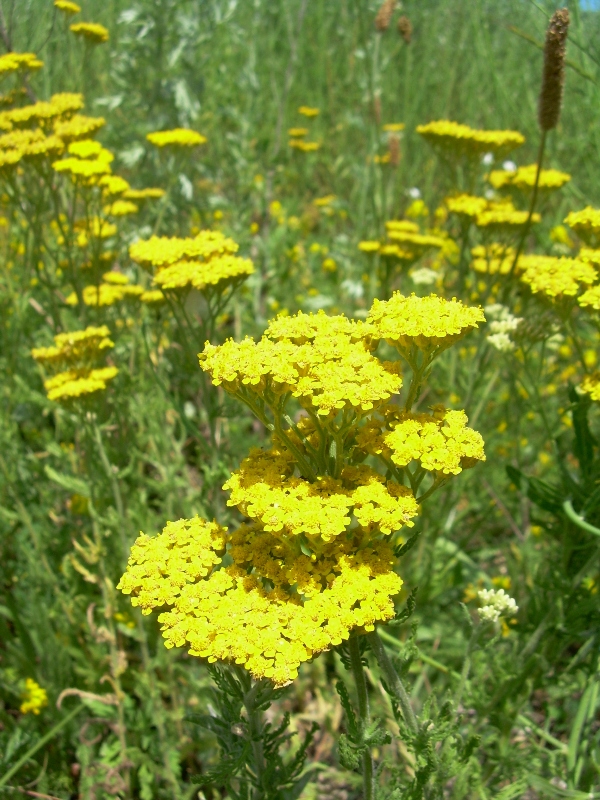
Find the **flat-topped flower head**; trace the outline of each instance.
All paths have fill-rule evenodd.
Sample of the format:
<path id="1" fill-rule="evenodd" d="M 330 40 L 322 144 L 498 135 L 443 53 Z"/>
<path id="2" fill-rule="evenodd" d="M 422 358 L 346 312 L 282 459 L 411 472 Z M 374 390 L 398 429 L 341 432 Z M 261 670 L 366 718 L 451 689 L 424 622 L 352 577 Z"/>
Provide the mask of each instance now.
<path id="1" fill-rule="evenodd" d="M 43 382 L 49 400 L 57 402 L 67 402 L 94 395 L 107 389 L 108 384 L 118 373 L 118 369 L 113 366 L 91 369 L 74 369 L 61 372 Z"/>
<path id="2" fill-rule="evenodd" d="M 78 23 L 74 23 L 70 25 L 70 30 L 74 35 L 82 37 L 90 44 L 96 45 L 106 43 L 109 39 L 109 32 L 106 27 L 98 23 L 91 23 L 82 22 Z"/>
<path id="3" fill-rule="evenodd" d="M 129 280 L 125 275 L 115 272 L 104 273 L 102 283 L 85 287 L 82 293 L 82 298 L 85 305 L 95 307 L 108 307 L 129 299 L 140 298 L 144 291 L 141 286 L 129 284 Z M 74 291 L 66 300 L 68 305 L 76 306 L 79 301 L 77 295 Z"/>
<path id="4" fill-rule="evenodd" d="M 291 148 L 307 153 L 311 152 L 315 152 L 320 149 L 320 143 L 315 141 L 307 141 L 303 139 L 290 139 L 288 144 Z"/>
<path id="5" fill-rule="evenodd" d="M 182 128 L 177 128 L 171 130 L 154 132 L 147 134 L 146 138 L 152 144 L 160 148 L 169 146 L 180 147 L 194 147 L 207 143 L 207 138 L 198 132 L 190 129 Z"/>
<path id="6" fill-rule="evenodd" d="M 319 115 L 320 111 L 318 108 L 314 107 L 304 106 L 300 106 L 298 109 L 298 113 L 309 118 L 313 118 Z"/>
<path id="7" fill-rule="evenodd" d="M 487 208 L 475 217 L 475 223 L 479 228 L 489 230 L 496 232 L 509 231 L 513 231 L 517 228 L 522 227 L 527 221 L 529 217 L 529 212 L 515 209 L 511 202 L 490 202 Z M 540 222 L 541 218 L 540 214 L 536 212 L 531 216 L 531 223 L 536 224 Z"/>
<path id="8" fill-rule="evenodd" d="M 122 198 L 138 202 L 150 199 L 160 199 L 166 195 L 165 189 L 149 187 L 144 189 L 136 189 L 130 188 L 125 191 Z"/>
<path id="9" fill-rule="evenodd" d="M 291 139 L 297 138 L 301 138 L 307 136 L 309 132 L 309 128 L 297 127 L 292 128 L 288 129 L 288 134 Z"/>
<path id="10" fill-rule="evenodd" d="M 418 224 L 409 220 L 388 220 L 385 224 L 387 232 L 397 231 L 411 233 L 419 233 L 420 229 Z"/>
<path id="11" fill-rule="evenodd" d="M 202 291 L 217 287 L 222 288 L 226 285 L 233 283 L 245 278 L 254 273 L 254 266 L 251 260 L 228 254 L 215 256 L 207 261 L 180 261 L 163 268 L 153 277 L 153 284 L 164 290 L 172 290 L 192 288 Z"/>
<path id="12" fill-rule="evenodd" d="M 431 144 L 440 148 L 475 157 L 488 152 L 492 152 L 496 154 L 509 152 L 524 143 L 525 139 L 519 132 L 508 130 L 477 130 L 466 125 L 446 120 L 440 120 L 423 125 L 419 125 L 416 130 L 422 136 Z"/>
<path id="13" fill-rule="evenodd" d="M 471 265 L 474 270 L 481 273 L 506 275 L 510 273 L 514 259 L 515 252 L 514 248 L 500 243 L 493 242 L 486 245 L 479 245 L 471 249 L 472 260 Z"/>
<path id="14" fill-rule="evenodd" d="M 54 123 L 54 133 L 66 143 L 77 140 L 86 139 L 98 132 L 106 123 L 105 117 L 92 117 L 76 114 L 67 120 L 59 120 Z"/>
<path id="15" fill-rule="evenodd" d="M 54 0 L 54 7 L 68 15 L 74 15 L 81 12 L 81 7 L 77 4 L 69 0 Z"/>
<path id="16" fill-rule="evenodd" d="M 456 196 L 446 198 L 445 204 L 449 212 L 461 216 L 471 219 L 475 219 L 476 217 L 487 209 L 489 204 L 486 198 L 465 194 L 461 194 Z"/>
<path id="17" fill-rule="evenodd" d="M 597 246 L 600 235 L 600 210 L 589 206 L 577 212 L 570 212 L 564 220 L 565 224 L 569 225 L 585 242 Z"/>
<path id="18" fill-rule="evenodd" d="M 277 341 L 287 339 L 299 345 L 320 338 L 328 338 L 349 337 L 352 341 L 367 340 L 373 332 L 366 323 L 349 319 L 342 315 L 329 316 L 322 309 L 319 312 L 306 314 L 301 311 L 292 316 L 286 315 L 281 315 L 270 321 L 264 333 L 265 337 Z"/>
<path id="19" fill-rule="evenodd" d="M 496 190 L 513 187 L 526 191 L 534 188 L 537 172 L 537 164 L 532 164 L 513 170 L 495 170 L 490 173 L 488 177 L 488 181 Z M 541 170 L 538 185 L 539 189 L 546 190 L 552 190 L 559 189 L 572 179 L 569 174 L 553 169 Z"/>
<path id="20" fill-rule="evenodd" d="M 431 248 L 442 248 L 445 244 L 445 240 L 439 236 L 425 234 L 415 233 L 397 228 L 388 229 L 388 238 L 392 241 L 405 245 L 414 250 L 424 251 Z"/>
<path id="21" fill-rule="evenodd" d="M 132 245 L 129 250 L 129 255 L 133 261 L 145 267 L 160 270 L 175 263 L 187 260 L 208 260 L 217 255 L 235 254 L 239 248 L 236 242 L 217 231 L 203 230 L 194 238 L 161 237 L 153 236 L 147 240 L 141 240 Z"/>
<path id="22" fill-rule="evenodd" d="M 594 372 L 594 373 L 585 377 L 582 382 L 577 388 L 580 393 L 587 394 L 595 402 L 600 402 L 600 372 Z"/>
<path id="23" fill-rule="evenodd" d="M 13 72 L 37 70 L 43 66 L 43 62 L 33 53 L 23 53 L 9 52 L 0 56 L 0 77 Z"/>
<path id="24" fill-rule="evenodd" d="M 114 344 L 110 338 L 110 332 L 107 326 L 88 326 L 85 330 L 68 332 L 57 334 L 54 338 L 54 345 L 49 347 L 34 348 L 31 353 L 35 360 L 44 364 L 77 364 L 82 361 L 94 358 L 99 354 L 113 348 Z"/>
<path id="25" fill-rule="evenodd" d="M 146 615 L 156 608 L 168 608 L 158 616 L 167 648 L 186 646 L 193 656 L 243 665 L 256 679 L 268 678 L 276 685 L 283 685 L 296 678 L 300 664 L 348 638 L 352 630 L 373 630 L 375 624 L 391 618 L 394 613 L 393 597 L 401 590 L 402 582 L 393 569 L 393 552 L 385 542 L 376 542 L 358 551 L 349 541 L 326 544 L 320 557 L 310 558 L 259 527 L 244 525 L 228 536 L 220 526 L 197 518 L 168 524 L 159 536 L 150 538 L 142 534 L 133 547 L 127 569 L 118 586 Z M 220 558 L 228 541 L 233 563 L 223 568 Z"/>
<path id="26" fill-rule="evenodd" d="M 517 266 L 520 273 L 520 280 L 528 285 L 533 293 L 540 293 L 551 299 L 576 296 L 582 286 L 589 286 L 595 283 L 597 279 L 597 271 L 591 263 L 565 257 L 556 257 L 531 254 L 521 256 Z"/>
<path id="27" fill-rule="evenodd" d="M 47 691 L 42 687 L 32 678 L 27 678 L 25 682 L 25 687 L 21 697 L 20 713 L 25 714 L 32 713 L 39 716 L 41 710 L 48 705 L 48 698 Z"/>
<path id="28" fill-rule="evenodd" d="M 389 301 L 375 300 L 367 318 L 367 323 L 371 324 L 376 332 L 376 336 L 397 347 L 401 353 L 409 351 L 413 346 L 426 351 L 445 349 L 477 327 L 479 323 L 486 320 L 481 307 L 468 307 L 455 298 L 449 300 L 433 295 L 426 297 L 404 296 L 399 292 L 395 292 Z"/>
<path id="29" fill-rule="evenodd" d="M 104 213 L 113 217 L 121 217 L 139 213 L 139 206 L 131 201 L 121 199 L 114 201 L 111 205 L 103 207 Z"/>
<path id="30" fill-rule="evenodd" d="M 84 104 L 83 94 L 65 92 L 53 95 L 49 101 L 39 101 L 35 103 L 6 111 L 0 112 L 0 129 L 9 130 L 13 127 L 21 128 L 26 127 L 35 123 L 43 126 L 83 108 Z"/>
<path id="31" fill-rule="evenodd" d="M 381 247 L 381 243 L 377 240 L 363 240 L 358 243 L 358 248 L 361 252 L 368 253 L 375 253 L 379 251 Z"/>
<path id="32" fill-rule="evenodd" d="M 586 290 L 578 299 L 578 305 L 583 308 L 589 308 L 597 311 L 600 310 L 600 285 L 596 285 Z"/>

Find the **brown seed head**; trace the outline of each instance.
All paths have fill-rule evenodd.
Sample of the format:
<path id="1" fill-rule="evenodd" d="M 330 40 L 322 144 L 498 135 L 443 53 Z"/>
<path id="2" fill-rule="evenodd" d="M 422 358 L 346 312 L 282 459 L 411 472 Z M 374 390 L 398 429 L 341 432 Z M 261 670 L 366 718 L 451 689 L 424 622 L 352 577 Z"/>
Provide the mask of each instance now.
<path id="1" fill-rule="evenodd" d="M 394 167 L 398 167 L 400 160 L 400 140 L 397 135 L 391 134 L 388 141 L 389 153 L 390 158 L 389 163 Z"/>
<path id="2" fill-rule="evenodd" d="M 373 112 L 375 121 L 378 126 L 381 122 L 381 99 L 379 95 L 375 95 L 373 102 Z"/>
<path id="3" fill-rule="evenodd" d="M 397 27 L 399 35 L 403 38 L 406 44 L 410 44 L 412 37 L 412 24 L 407 16 L 403 15 L 398 18 Z"/>
<path id="4" fill-rule="evenodd" d="M 375 19 L 375 27 L 378 32 L 382 33 L 388 29 L 391 22 L 391 20 L 396 4 L 396 0 L 383 0 L 383 2 L 379 9 Z"/>
<path id="5" fill-rule="evenodd" d="M 542 83 L 539 100 L 538 117 L 540 127 L 544 132 L 556 127 L 559 120 L 563 96 L 566 42 L 570 19 L 568 9 L 564 8 L 556 11 L 551 18 L 546 33 L 544 52 L 544 63 Z"/>

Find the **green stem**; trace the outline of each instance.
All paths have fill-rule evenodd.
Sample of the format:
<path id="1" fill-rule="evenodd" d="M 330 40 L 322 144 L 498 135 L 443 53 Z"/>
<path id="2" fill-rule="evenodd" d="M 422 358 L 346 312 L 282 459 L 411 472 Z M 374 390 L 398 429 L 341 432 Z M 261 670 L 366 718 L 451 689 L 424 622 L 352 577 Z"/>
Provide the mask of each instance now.
<path id="1" fill-rule="evenodd" d="M 541 136 L 538 154 L 536 175 L 532 193 L 529 211 L 514 258 L 510 271 L 507 276 L 503 300 L 506 301 L 510 287 L 511 280 L 514 274 L 528 234 L 530 229 L 538 194 L 540 177 L 541 173 L 545 147 L 547 131 L 543 130 Z"/>
<path id="2" fill-rule="evenodd" d="M 563 510 L 568 518 L 577 526 L 581 529 L 600 537 L 600 529 L 587 522 L 581 517 L 575 511 L 570 500 L 566 500 L 563 504 Z"/>
<path id="3" fill-rule="evenodd" d="M 5 786 L 9 781 L 25 764 L 32 757 L 76 716 L 85 708 L 84 704 L 80 704 L 71 712 L 53 727 L 14 764 L 12 768 L 7 771 L 0 779 L 0 787 Z"/>
<path id="4" fill-rule="evenodd" d="M 397 701 L 405 721 L 413 734 L 418 734 L 418 723 L 410 702 L 409 697 L 403 684 L 387 653 L 377 630 L 368 635 L 369 642 L 383 674 L 385 678 L 388 689 Z"/>
<path id="5" fill-rule="evenodd" d="M 370 723 L 370 711 L 366 680 L 360 652 L 359 636 L 349 638 L 348 646 L 352 672 L 358 696 L 358 704 L 360 733 L 362 737 Z M 375 785 L 372 755 L 368 746 L 362 756 L 364 800 L 374 800 L 375 794 Z"/>

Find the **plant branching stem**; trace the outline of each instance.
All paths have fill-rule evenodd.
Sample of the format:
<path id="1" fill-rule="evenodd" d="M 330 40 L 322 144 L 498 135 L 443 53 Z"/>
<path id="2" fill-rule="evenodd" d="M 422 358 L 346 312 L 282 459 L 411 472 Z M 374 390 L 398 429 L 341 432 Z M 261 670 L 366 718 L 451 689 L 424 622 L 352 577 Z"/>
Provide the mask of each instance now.
<path id="1" fill-rule="evenodd" d="M 405 688 L 385 649 L 382 641 L 377 631 L 368 634 L 369 642 L 384 676 L 388 689 L 398 703 L 405 721 L 413 734 L 418 733 L 418 723 Z"/>
<path id="2" fill-rule="evenodd" d="M 348 644 L 351 667 L 358 698 L 359 723 L 361 736 L 370 725 L 370 711 L 366 680 L 361 657 L 359 637 L 351 637 Z M 374 800 L 375 794 L 375 785 L 372 755 L 368 746 L 362 756 L 364 800 Z"/>

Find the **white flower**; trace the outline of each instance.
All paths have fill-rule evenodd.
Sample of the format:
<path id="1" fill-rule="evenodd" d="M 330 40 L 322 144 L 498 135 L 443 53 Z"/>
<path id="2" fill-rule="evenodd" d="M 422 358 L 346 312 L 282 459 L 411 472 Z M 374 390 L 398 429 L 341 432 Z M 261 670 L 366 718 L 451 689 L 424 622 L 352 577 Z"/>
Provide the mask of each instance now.
<path id="1" fill-rule="evenodd" d="M 510 338 L 507 333 L 501 332 L 487 336 L 487 341 L 496 349 L 501 352 L 509 352 L 515 349 L 516 345 Z"/>
<path id="2" fill-rule="evenodd" d="M 421 197 L 421 193 L 419 189 L 416 187 L 412 187 L 407 190 L 407 194 L 413 199 L 418 199 Z"/>
<path id="3" fill-rule="evenodd" d="M 429 268 L 423 267 L 410 272 L 410 279 L 417 285 L 430 285 L 436 282 L 440 274 Z"/>
<path id="4" fill-rule="evenodd" d="M 482 621 L 496 622 L 502 616 L 512 616 L 518 611 L 518 607 L 514 599 L 502 589 L 497 590 L 493 589 L 483 589 L 478 592 L 478 599 L 484 604 L 479 610 L 479 616 Z"/>
<path id="5" fill-rule="evenodd" d="M 517 170 L 517 166 L 514 161 L 509 160 L 505 160 L 507 161 L 504 161 L 502 166 L 505 171 L 512 172 L 516 172 Z"/>
<path id="6" fill-rule="evenodd" d="M 483 155 L 482 159 L 482 163 L 487 166 L 491 165 L 494 161 L 494 157 L 493 153 L 489 152 Z"/>

